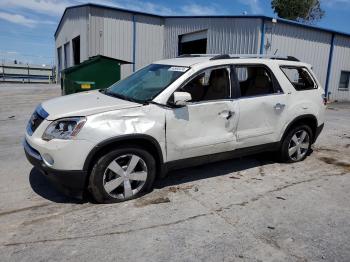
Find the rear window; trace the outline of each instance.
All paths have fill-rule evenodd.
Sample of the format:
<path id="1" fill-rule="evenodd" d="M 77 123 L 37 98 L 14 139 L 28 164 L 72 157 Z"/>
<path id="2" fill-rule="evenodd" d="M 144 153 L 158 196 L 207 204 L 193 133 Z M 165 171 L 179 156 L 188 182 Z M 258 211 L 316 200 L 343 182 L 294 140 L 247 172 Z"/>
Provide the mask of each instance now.
<path id="1" fill-rule="evenodd" d="M 297 91 L 309 90 L 313 89 L 317 89 L 317 86 L 312 76 L 311 76 L 309 71 L 304 67 L 298 67 L 282 66 L 281 69 L 292 84 Z"/>

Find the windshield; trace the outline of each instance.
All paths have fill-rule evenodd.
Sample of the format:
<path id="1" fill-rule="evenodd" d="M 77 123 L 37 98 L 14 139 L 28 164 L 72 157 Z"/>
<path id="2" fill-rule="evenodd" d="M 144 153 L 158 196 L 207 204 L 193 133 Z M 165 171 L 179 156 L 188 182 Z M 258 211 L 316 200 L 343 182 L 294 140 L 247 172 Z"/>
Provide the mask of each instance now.
<path id="1" fill-rule="evenodd" d="M 132 101 L 139 102 L 145 102 L 151 100 L 188 70 L 188 67 L 182 67 L 176 66 L 155 64 L 151 64 L 122 80 L 117 82 L 111 86 L 107 90 L 106 88 L 105 94 Z"/>

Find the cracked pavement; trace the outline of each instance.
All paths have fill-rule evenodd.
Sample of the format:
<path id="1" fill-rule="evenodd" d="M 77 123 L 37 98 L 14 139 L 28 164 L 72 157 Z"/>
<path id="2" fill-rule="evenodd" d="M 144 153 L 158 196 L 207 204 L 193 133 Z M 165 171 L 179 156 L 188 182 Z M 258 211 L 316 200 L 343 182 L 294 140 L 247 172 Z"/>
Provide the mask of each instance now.
<path id="1" fill-rule="evenodd" d="M 142 198 L 118 204 L 99 205 L 86 201 L 81 202 L 65 197 L 55 190 L 26 160 L 20 143 L 27 120 L 38 102 L 61 94 L 58 86 L 1 84 L 0 90 L 0 261 L 199 261 L 350 261 L 350 104 L 335 103 L 328 106 L 325 129 L 314 146 L 312 154 L 303 162 L 294 164 L 283 164 L 275 162 L 269 153 L 171 172 L 167 178 L 156 182 L 155 190 Z"/>

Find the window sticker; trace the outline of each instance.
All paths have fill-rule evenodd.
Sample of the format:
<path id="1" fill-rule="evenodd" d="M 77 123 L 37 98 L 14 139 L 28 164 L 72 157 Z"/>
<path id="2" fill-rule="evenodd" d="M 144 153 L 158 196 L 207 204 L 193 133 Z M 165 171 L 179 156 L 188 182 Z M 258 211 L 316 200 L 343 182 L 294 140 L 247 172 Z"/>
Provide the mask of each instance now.
<path id="1" fill-rule="evenodd" d="M 183 67 L 173 66 L 169 68 L 168 71 L 169 71 L 184 72 L 188 70 L 188 67 Z"/>

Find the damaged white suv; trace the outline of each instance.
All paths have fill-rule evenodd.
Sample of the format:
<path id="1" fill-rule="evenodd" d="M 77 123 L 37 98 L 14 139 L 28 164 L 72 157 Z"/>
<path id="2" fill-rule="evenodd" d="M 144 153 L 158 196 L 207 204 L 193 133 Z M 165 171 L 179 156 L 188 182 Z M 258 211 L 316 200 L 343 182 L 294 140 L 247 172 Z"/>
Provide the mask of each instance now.
<path id="1" fill-rule="evenodd" d="M 168 170 L 206 163 L 264 151 L 277 151 L 283 161 L 294 162 L 304 160 L 324 126 L 324 92 L 308 64 L 302 63 L 293 57 L 281 58 L 272 57 L 268 58 L 236 57 L 228 55 L 189 55 L 183 57 L 155 62 L 104 90 L 91 91 L 57 98 L 44 102 L 37 107 L 28 124 L 25 138 L 23 142 L 26 155 L 29 161 L 69 194 L 80 198 L 84 192 L 90 192 L 99 203 L 118 202 L 138 197 L 151 189 L 156 176 L 163 176 Z"/>

